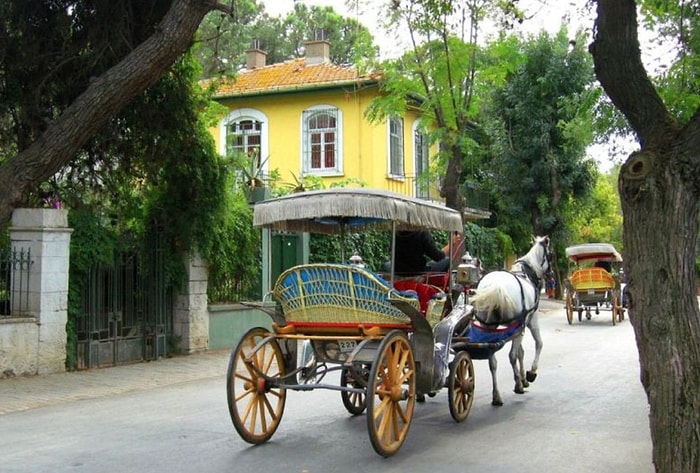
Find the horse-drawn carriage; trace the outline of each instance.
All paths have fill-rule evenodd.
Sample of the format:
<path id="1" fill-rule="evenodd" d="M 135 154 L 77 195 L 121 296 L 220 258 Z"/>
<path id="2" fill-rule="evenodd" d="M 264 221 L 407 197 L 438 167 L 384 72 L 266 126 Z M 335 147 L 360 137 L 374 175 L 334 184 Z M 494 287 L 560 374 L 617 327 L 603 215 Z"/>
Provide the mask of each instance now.
<path id="1" fill-rule="evenodd" d="M 473 312 L 464 291 L 456 297 L 434 286 L 414 281 L 409 291 L 396 282 L 392 271 L 388 280 L 365 268 L 345 263 L 344 234 L 374 230 L 391 231 L 393 242 L 397 230 L 433 229 L 460 233 L 463 229 L 459 213 L 443 206 L 382 191 L 363 189 L 332 189 L 294 194 L 258 203 L 254 208 L 254 226 L 273 230 L 315 232 L 340 235 L 341 241 L 340 263 L 298 265 L 283 272 L 274 284 L 270 295 L 277 304 L 273 311 L 264 303 L 254 305 L 272 317 L 272 328 L 256 327 L 247 331 L 233 348 L 227 374 L 227 395 L 229 410 L 235 429 L 246 442 L 257 444 L 268 441 L 278 428 L 283 414 L 287 391 L 337 390 L 348 413 L 355 415 L 365 414 L 370 440 L 375 451 L 382 456 L 394 455 L 403 444 L 411 424 L 416 402 L 426 395 L 432 396 L 447 386 L 450 414 L 459 423 L 468 417 L 474 397 L 474 371 L 470 350 L 496 351 L 519 333 L 512 333 L 509 339 L 474 341 L 469 338 Z M 337 383 L 323 382 L 336 376 Z"/>
<path id="2" fill-rule="evenodd" d="M 621 282 L 618 274 L 612 268 L 622 262 L 622 257 L 612 244 L 606 243 L 588 243 L 566 247 L 566 257 L 576 264 L 576 268 L 565 282 L 566 286 L 566 312 L 568 324 L 573 324 L 573 313 L 577 312 L 579 322 L 583 320 L 584 313 L 587 320 L 592 319 L 592 311 L 598 315 L 602 309 L 611 311 L 613 325 L 624 320 L 624 308 Z"/>

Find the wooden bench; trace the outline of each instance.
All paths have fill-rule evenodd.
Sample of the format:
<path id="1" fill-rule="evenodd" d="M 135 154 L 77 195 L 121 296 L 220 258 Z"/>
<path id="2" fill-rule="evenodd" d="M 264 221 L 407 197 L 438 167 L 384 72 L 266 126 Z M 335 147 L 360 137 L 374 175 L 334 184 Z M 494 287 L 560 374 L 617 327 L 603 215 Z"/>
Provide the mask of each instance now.
<path id="1" fill-rule="evenodd" d="M 280 333 L 325 334 L 374 334 L 385 333 L 392 329 L 412 330 L 411 319 L 389 301 L 394 300 L 405 301 L 419 311 L 420 303 L 418 296 L 400 292 L 379 276 L 365 269 L 349 265 L 339 264 L 309 264 L 296 266 L 285 271 L 278 277 L 271 294 L 280 305 L 286 324 L 274 327 Z"/>

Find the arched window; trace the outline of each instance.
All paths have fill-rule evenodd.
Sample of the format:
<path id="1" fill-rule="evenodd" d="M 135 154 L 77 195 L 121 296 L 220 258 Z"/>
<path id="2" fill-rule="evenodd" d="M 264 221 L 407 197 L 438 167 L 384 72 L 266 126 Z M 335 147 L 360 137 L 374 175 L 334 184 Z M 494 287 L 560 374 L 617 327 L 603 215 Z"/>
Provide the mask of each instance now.
<path id="1" fill-rule="evenodd" d="M 234 153 L 242 153 L 252 157 L 257 157 L 259 166 L 261 155 L 261 138 L 262 122 L 251 119 L 240 119 L 228 123 L 226 126 L 226 154 L 230 155 Z"/>
<path id="2" fill-rule="evenodd" d="M 336 108 L 325 106 L 317 106 L 306 110 L 302 114 L 302 169 L 305 174 L 335 174 L 342 173 L 341 121 L 342 117 L 340 110 Z"/>
<path id="3" fill-rule="evenodd" d="M 267 160 L 269 153 L 268 139 L 269 139 L 268 119 L 266 115 L 258 110 L 249 108 L 243 108 L 231 111 L 220 123 L 220 143 L 219 152 L 224 155 L 230 156 L 235 153 L 242 153 L 252 158 L 251 166 L 257 170 L 261 170 L 262 175 L 268 170 L 269 164 Z"/>

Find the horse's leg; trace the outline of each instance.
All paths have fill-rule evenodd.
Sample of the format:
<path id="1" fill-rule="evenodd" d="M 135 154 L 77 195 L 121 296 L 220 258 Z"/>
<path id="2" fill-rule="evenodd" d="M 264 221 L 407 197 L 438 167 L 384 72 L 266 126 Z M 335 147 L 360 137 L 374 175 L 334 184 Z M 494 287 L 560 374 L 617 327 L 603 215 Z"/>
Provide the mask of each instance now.
<path id="1" fill-rule="evenodd" d="M 525 366 L 524 359 L 525 352 L 523 344 L 521 342 L 520 346 L 517 353 L 516 352 L 517 366 L 520 380 L 524 389 L 530 386 L 526 376 Z"/>
<path id="2" fill-rule="evenodd" d="M 543 347 L 543 342 L 541 336 L 538 317 L 539 311 L 536 311 L 533 315 L 528 326 L 533 338 L 535 342 L 535 354 L 531 368 L 526 374 L 526 379 L 530 382 L 534 382 L 537 376 L 538 363 L 541 351 Z"/>
<path id="3" fill-rule="evenodd" d="M 492 379 L 492 406 L 502 406 L 503 404 L 498 388 L 496 375 L 497 369 L 497 365 L 496 354 L 494 351 L 488 359 L 489 367 L 491 373 Z"/>
<path id="4" fill-rule="evenodd" d="M 509 359 L 513 372 L 515 384 L 514 388 L 514 392 L 518 394 L 522 394 L 525 392 L 523 386 L 522 380 L 518 363 L 521 358 L 524 357 L 524 351 L 522 347 L 522 342 L 523 336 L 521 334 L 513 339 L 510 352 L 509 353 Z"/>

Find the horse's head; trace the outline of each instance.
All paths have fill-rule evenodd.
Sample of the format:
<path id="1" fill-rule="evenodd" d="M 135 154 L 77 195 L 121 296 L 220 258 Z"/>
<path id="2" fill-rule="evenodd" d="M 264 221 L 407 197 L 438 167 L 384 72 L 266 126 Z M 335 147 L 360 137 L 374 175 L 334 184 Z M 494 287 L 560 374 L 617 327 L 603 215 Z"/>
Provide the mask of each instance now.
<path id="1" fill-rule="evenodd" d="M 550 238 L 547 236 L 537 236 L 533 238 L 533 246 L 530 253 L 531 257 L 529 261 L 533 268 L 537 273 L 540 278 L 552 272 Z"/>

